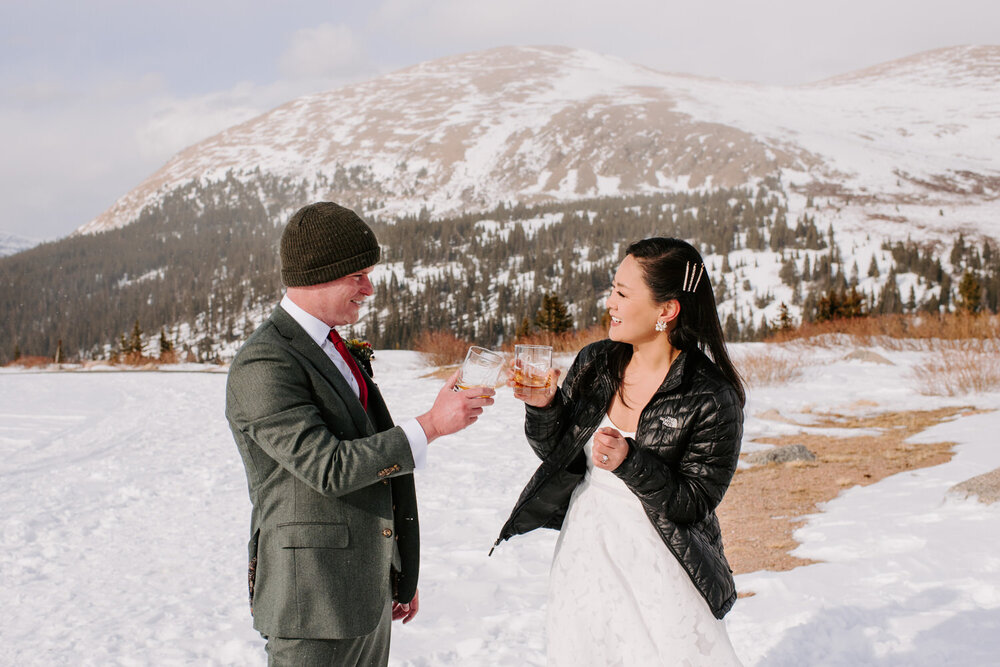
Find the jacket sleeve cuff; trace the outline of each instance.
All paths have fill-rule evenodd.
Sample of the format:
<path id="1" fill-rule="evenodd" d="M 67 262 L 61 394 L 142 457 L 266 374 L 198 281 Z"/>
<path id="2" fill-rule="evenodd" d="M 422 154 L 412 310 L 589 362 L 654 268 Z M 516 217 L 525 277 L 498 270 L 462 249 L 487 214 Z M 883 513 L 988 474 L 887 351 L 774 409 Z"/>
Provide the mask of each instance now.
<path id="1" fill-rule="evenodd" d="M 628 450 L 625 457 L 622 462 L 612 473 L 624 481 L 635 478 L 636 474 L 636 468 L 642 455 L 637 453 L 637 446 L 633 438 L 627 436 L 626 440 L 628 444 Z"/>

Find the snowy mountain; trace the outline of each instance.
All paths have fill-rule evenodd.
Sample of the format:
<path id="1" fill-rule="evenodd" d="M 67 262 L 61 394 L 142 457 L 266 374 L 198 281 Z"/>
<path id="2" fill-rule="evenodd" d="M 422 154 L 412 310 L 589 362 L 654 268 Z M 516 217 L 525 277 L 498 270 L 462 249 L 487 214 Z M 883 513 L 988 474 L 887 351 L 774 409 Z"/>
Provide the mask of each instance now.
<path id="1" fill-rule="evenodd" d="M 923 230 L 935 237 L 959 228 L 974 234 L 997 235 L 1000 189 L 1000 158 L 995 149 L 1000 127 L 996 90 L 1000 84 L 1000 46 L 943 48 L 805 86 L 768 86 L 665 73 L 595 53 L 559 47 L 506 47 L 436 60 L 333 91 L 303 97 L 187 148 L 79 232 L 89 233 L 133 223 L 143 208 L 186 185 L 219 181 L 230 175 L 251 186 L 264 174 L 309 183 L 302 200 L 329 198 L 358 203 L 367 214 L 388 217 L 426 210 L 436 216 L 491 208 L 501 201 L 525 203 L 754 184 L 767 175 L 780 176 L 793 193 L 824 198 L 837 204 L 837 226 L 866 231 L 874 220 L 896 232 L 904 222 L 907 233 Z"/>
<path id="2" fill-rule="evenodd" d="M 39 241 L 3 232 L 0 232 L 0 258 L 21 252 L 37 245 Z"/>
<path id="3" fill-rule="evenodd" d="M 1000 160 L 994 149 L 1000 136 L 995 90 L 1000 82 L 1000 47 L 959 47 L 930 52 L 805 86 L 776 87 L 667 74 L 594 53 L 555 47 L 497 49 L 429 62 L 364 83 L 298 99 L 189 148 L 76 234 L 38 249 L 38 256 L 0 258 L 0 312 L 14 313 L 0 323 L 0 339 L 14 341 L 25 354 L 51 355 L 61 341 L 74 357 L 107 358 L 138 320 L 150 347 L 164 329 L 184 353 L 200 360 L 226 359 L 267 314 L 281 292 L 275 249 L 282 222 L 304 202 L 331 198 L 361 211 L 373 224 L 385 254 L 372 279 L 378 291 L 356 332 L 387 348 L 408 349 L 423 331 L 446 331 L 486 346 L 509 340 L 547 294 L 560 295 L 579 329 L 598 324 L 609 279 L 627 242 L 650 235 L 678 236 L 699 244 L 729 340 L 759 340 L 778 323 L 813 321 L 848 296 L 875 314 L 953 311 L 975 292 L 975 308 L 1000 310 Z"/>

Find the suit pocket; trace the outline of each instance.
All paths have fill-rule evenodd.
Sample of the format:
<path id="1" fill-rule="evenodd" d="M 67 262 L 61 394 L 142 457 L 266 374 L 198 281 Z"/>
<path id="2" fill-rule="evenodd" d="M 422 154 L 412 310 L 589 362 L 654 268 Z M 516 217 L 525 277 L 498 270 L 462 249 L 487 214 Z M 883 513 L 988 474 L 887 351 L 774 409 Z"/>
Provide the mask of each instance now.
<path id="1" fill-rule="evenodd" d="M 347 547 L 349 543 L 349 531 L 345 524 L 318 522 L 292 522 L 278 525 L 279 542 L 283 549 L 314 548 L 331 549 L 342 549 Z"/>

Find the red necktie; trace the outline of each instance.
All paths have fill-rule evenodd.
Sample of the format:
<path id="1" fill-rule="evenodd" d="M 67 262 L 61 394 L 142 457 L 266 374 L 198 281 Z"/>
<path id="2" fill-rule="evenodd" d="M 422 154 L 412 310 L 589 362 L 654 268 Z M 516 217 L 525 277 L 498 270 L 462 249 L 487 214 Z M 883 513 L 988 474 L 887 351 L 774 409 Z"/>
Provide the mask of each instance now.
<path id="1" fill-rule="evenodd" d="M 343 339 L 335 329 L 331 329 L 329 335 L 329 339 L 346 362 L 358 384 L 359 392 L 359 399 L 363 407 L 367 410 L 367 401 L 368 393 L 367 386 L 357 363 L 353 356 L 349 351 Z"/>

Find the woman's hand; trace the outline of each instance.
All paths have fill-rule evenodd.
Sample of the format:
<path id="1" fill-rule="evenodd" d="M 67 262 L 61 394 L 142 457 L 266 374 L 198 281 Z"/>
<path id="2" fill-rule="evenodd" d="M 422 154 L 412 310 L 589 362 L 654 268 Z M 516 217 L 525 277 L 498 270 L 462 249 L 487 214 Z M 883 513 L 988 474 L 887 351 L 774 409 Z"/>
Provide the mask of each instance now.
<path id="1" fill-rule="evenodd" d="M 526 387 L 515 382 L 517 375 L 517 360 L 513 360 L 508 372 L 507 386 L 514 388 L 514 397 L 534 407 L 545 408 L 552 402 L 558 387 L 558 380 L 560 373 L 559 369 L 550 368 L 547 373 L 545 386 L 536 388 Z"/>
<path id="2" fill-rule="evenodd" d="M 628 455 L 629 445 L 627 441 L 617 429 L 606 427 L 602 427 L 596 432 L 592 449 L 592 459 L 595 467 L 610 471 L 617 469 Z"/>

